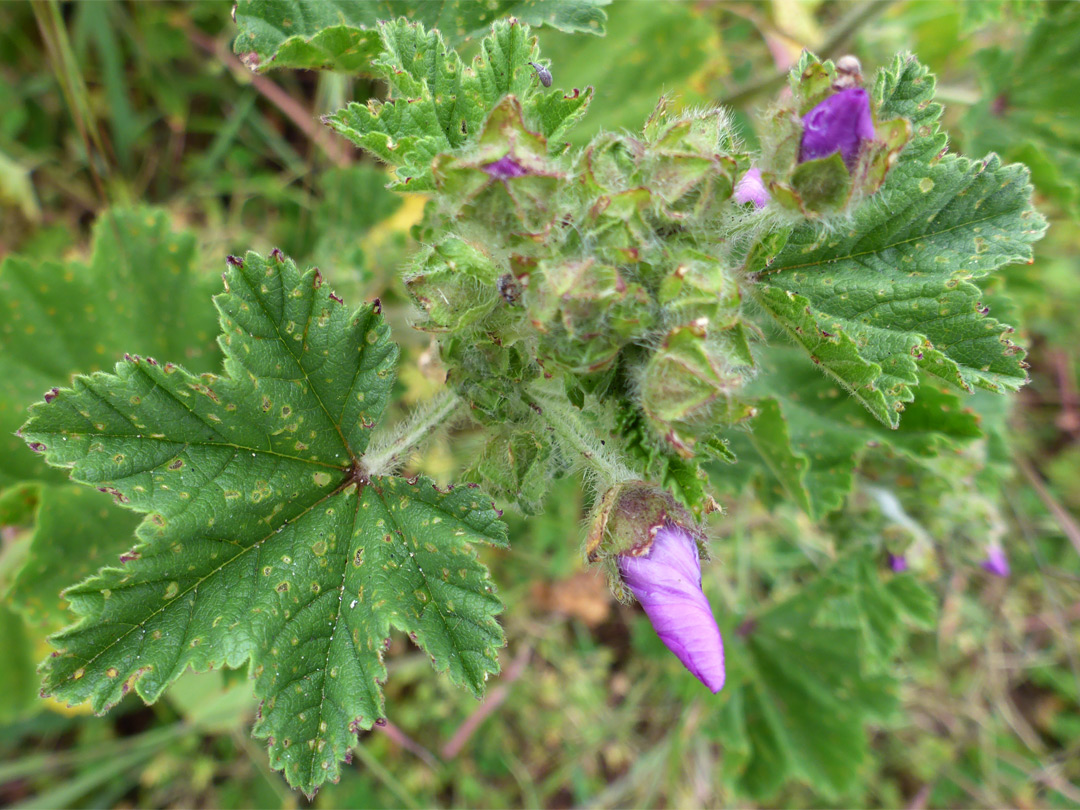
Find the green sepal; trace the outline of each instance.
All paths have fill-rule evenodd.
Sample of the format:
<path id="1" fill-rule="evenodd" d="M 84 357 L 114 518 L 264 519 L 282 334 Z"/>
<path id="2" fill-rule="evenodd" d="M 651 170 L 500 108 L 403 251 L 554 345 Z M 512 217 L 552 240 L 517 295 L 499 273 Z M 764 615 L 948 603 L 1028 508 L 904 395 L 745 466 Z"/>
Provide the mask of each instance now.
<path id="1" fill-rule="evenodd" d="M 837 152 L 825 158 L 805 161 L 799 164 L 791 175 L 791 189 L 802 213 L 808 217 L 841 209 L 847 202 L 852 191 L 852 179 L 840 153 Z"/>
<path id="2" fill-rule="evenodd" d="M 542 513 L 549 485 L 557 470 L 557 458 L 550 440 L 543 433 L 527 430 L 515 430 L 511 428 L 503 430 L 488 439 L 479 457 L 465 474 L 465 478 L 481 484 L 487 493 L 517 506 L 525 515 L 536 515 Z"/>
<path id="3" fill-rule="evenodd" d="M 622 347 L 651 327 L 654 315 L 650 297 L 641 285 L 626 281 L 615 266 L 600 264 L 590 258 L 583 260 L 546 260 L 539 263 L 535 272 L 529 275 L 528 314 L 533 326 L 541 333 L 539 344 L 541 356 L 572 373 L 582 375 L 598 374 L 611 368 Z"/>
<path id="4" fill-rule="evenodd" d="M 744 370 L 725 352 L 723 343 L 711 340 L 709 331 L 703 326 L 687 325 L 671 329 L 645 365 L 640 382 L 640 406 L 658 437 L 662 438 L 674 452 L 685 458 L 693 456 L 698 436 L 714 433 L 717 423 L 733 424 L 750 415 L 751 411 L 732 398 L 744 382 Z"/>
<path id="5" fill-rule="evenodd" d="M 416 303 L 429 319 L 416 325 L 428 331 L 456 331 L 464 329 L 482 320 L 500 300 L 497 284 L 502 270 L 480 246 L 450 235 L 425 251 L 417 261 L 417 269 L 405 277 L 405 284 Z"/>

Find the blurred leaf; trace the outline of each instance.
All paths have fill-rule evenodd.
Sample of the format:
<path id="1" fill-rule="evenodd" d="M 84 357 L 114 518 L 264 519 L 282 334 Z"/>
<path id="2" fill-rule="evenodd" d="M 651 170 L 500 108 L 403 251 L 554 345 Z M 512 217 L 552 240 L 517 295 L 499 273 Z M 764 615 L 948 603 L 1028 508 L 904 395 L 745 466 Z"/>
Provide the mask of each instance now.
<path id="1" fill-rule="evenodd" d="M 225 733 L 239 729 L 246 724 L 255 713 L 256 703 L 251 693 L 251 686 L 245 677 L 229 684 L 221 670 L 201 673 L 191 672 L 186 673 L 170 687 L 167 693 L 168 699 L 188 723 L 210 733 Z"/>
<path id="2" fill-rule="evenodd" d="M 45 662 L 45 691 L 73 703 L 86 700 L 103 712 L 130 690 L 153 702 L 184 670 L 252 664 L 262 708 L 255 734 L 270 739 L 270 762 L 309 795 L 325 781 L 336 779 L 358 732 L 383 717 L 384 645 L 392 626 L 408 632 L 442 672 L 480 697 L 488 674 L 498 672 L 497 653 L 504 636 L 494 617 L 502 607 L 484 567 L 474 558 L 469 541 L 505 545 L 507 532 L 479 492 L 466 486 L 443 493 L 428 479 L 376 475 L 364 468 L 363 453 L 388 401 L 398 354 L 376 304 L 349 312 L 313 269 L 303 273 L 279 252 L 266 259 L 250 253 L 229 263 L 225 293 L 215 298 L 221 318 L 227 376 L 193 375 L 176 365 L 138 358 L 117 364 L 116 373 L 82 376 L 34 409 L 22 433 L 53 465 L 71 468 L 72 479 L 107 489 L 132 510 L 148 515 L 136 532 L 140 542 L 119 568 L 107 568 L 66 593 L 81 621 L 52 638 L 59 651 Z"/>
<path id="3" fill-rule="evenodd" d="M 957 4 L 960 13 L 962 33 L 968 34 L 993 23 L 1008 20 L 1011 24 L 1023 27 L 1030 27 L 1047 13 L 1047 4 L 1037 0 L 978 0 L 978 2 L 962 2 Z"/>
<path id="4" fill-rule="evenodd" d="M 34 484 L 38 491 L 36 521 L 24 565 L 13 582 L 9 595 L 12 606 L 43 636 L 57 631 L 72 622 L 73 618 L 60 594 L 63 589 L 79 582 L 103 566 L 116 564 L 120 555 L 134 544 L 134 530 L 139 522 L 137 515 L 115 507 L 108 498 L 80 486 Z"/>
<path id="5" fill-rule="evenodd" d="M 588 115 L 568 139 L 581 145 L 601 129 L 639 131 L 662 95 L 673 94 L 678 106 L 709 102 L 709 95 L 688 81 L 710 59 L 716 46 L 714 22 L 693 3 L 663 2 L 644 5 L 634 0 L 620 0 L 609 8 L 608 34 L 602 41 L 545 31 L 541 36 L 543 55 L 551 60 L 551 70 L 556 84 L 578 87 L 593 86 L 595 90 Z"/>
<path id="6" fill-rule="evenodd" d="M 263 70 L 273 67 L 325 69 L 371 74 L 371 60 L 382 51 L 377 30 L 379 22 L 403 17 L 428 29 L 438 29 L 447 45 L 454 47 L 469 38 L 486 32 L 496 20 L 510 16 L 533 27 L 546 25 L 563 31 L 603 35 L 606 16 L 602 8 L 611 0 L 495 0 L 491 2 L 444 3 L 409 0 L 318 0 L 239 0 L 234 14 L 239 31 L 233 48 L 251 67 Z"/>
<path id="7" fill-rule="evenodd" d="M 739 753 L 736 764 L 746 763 L 737 776 L 738 787 L 757 800 L 768 800 L 790 778 L 805 782 L 824 798 L 835 798 L 854 783 L 868 752 L 866 724 L 888 719 L 897 709 L 894 678 L 883 674 L 868 674 L 864 664 L 860 628 L 823 626 L 818 618 L 827 599 L 835 597 L 836 588 L 848 588 L 823 579 L 744 624 L 740 631 L 727 637 L 730 658 L 739 657 L 737 665 L 745 680 L 735 687 L 742 692 L 727 711 L 734 711 L 741 701 L 745 719 L 727 718 L 727 727 L 745 727 L 748 743 L 740 743 L 736 750 L 749 748 L 749 754 Z M 874 625 L 874 632 L 897 633 L 899 623 L 888 620 Z M 856 617 L 856 624 L 867 619 Z"/>
<path id="8" fill-rule="evenodd" d="M 1030 167 L 1035 184 L 1041 192 L 1058 200 L 1075 215 L 1080 212 L 1080 111 L 1075 96 L 1080 77 L 1080 7 L 1072 3 L 1051 3 L 1046 6 L 1046 14 L 1020 48 L 987 48 L 976 53 L 983 91 L 979 102 L 970 108 L 961 123 L 967 148 L 976 153 L 995 151 L 1007 159 L 1026 161 Z M 1041 9 L 1041 4 L 1021 3 L 1017 5 Z M 982 3 L 962 4 L 981 8 Z"/>
<path id="9" fill-rule="evenodd" d="M 10 255 L 0 266 L 0 490 L 21 480 L 64 480 L 25 450 L 14 433 L 25 418 L 27 408 L 52 386 L 68 382 L 73 373 L 108 368 L 126 352 L 175 357 L 199 370 L 209 369 L 218 361 L 213 339 L 216 330 L 209 307 L 210 284 L 191 269 L 196 247 L 193 235 L 172 233 L 166 214 L 155 209 L 113 209 L 96 222 L 90 262 L 31 261 Z"/>
<path id="10" fill-rule="evenodd" d="M 932 627 L 937 615 L 936 597 L 910 574 L 883 574 L 881 555 L 864 550 L 845 556 L 829 570 L 828 575 L 832 582 L 831 592 L 826 593 L 815 621 L 822 627 L 853 629 L 859 633 L 861 666 L 867 671 L 878 673 L 888 671 L 904 640 L 902 625 L 909 624 L 925 629 Z"/>
<path id="11" fill-rule="evenodd" d="M 0 647 L 4 652 L 4 659 L 0 668 L 0 723 L 9 723 L 23 715 L 37 702 L 37 674 L 30 640 L 24 628 L 22 618 L 4 603 L 0 601 Z"/>
<path id="12" fill-rule="evenodd" d="M 853 484 L 853 475 L 867 449 L 883 445 L 916 460 L 933 457 L 946 449 L 959 446 L 982 436 L 977 415 L 963 406 L 958 396 L 925 379 L 915 390 L 915 401 L 908 405 L 899 428 L 892 431 L 870 416 L 843 388 L 806 361 L 797 349 L 776 346 L 758 354 L 762 372 L 746 389 L 747 396 L 753 398 L 759 414 L 750 421 L 745 432 L 730 432 L 731 447 L 740 460 L 736 466 L 716 471 L 716 482 L 730 491 L 738 490 L 751 476 L 780 485 L 766 488 L 769 502 L 790 498 L 816 519 L 840 507 Z"/>

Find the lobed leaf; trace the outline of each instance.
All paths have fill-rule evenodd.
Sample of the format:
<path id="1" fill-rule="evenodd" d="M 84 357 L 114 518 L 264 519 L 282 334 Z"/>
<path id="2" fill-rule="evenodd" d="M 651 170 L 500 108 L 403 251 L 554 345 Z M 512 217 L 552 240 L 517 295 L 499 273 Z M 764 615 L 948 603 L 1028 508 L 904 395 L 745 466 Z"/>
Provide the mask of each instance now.
<path id="1" fill-rule="evenodd" d="M 357 731 L 383 719 L 384 644 L 392 627 L 406 631 L 432 658 L 435 667 L 479 696 L 487 675 L 498 671 L 495 651 L 504 638 L 494 617 L 502 607 L 469 542 L 505 543 L 505 529 L 479 492 L 470 488 L 441 492 L 428 480 L 368 475 L 362 456 L 390 395 L 397 353 L 376 303 L 350 313 L 323 283 L 317 269 L 302 273 L 277 251 L 268 260 L 252 253 L 229 262 L 225 293 L 214 299 L 221 317 L 225 375 L 194 375 L 177 365 L 132 356 L 107 373 L 79 377 L 47 403 L 36 406 L 21 433 L 51 464 L 70 468 L 72 479 L 107 490 L 130 509 L 147 514 L 123 568 L 108 568 L 66 593 L 81 621 L 52 638 L 58 649 L 44 665 L 45 692 L 72 703 L 89 700 L 96 711 L 105 711 L 131 689 L 150 702 L 186 670 L 249 664 L 263 708 L 254 733 L 269 739 L 271 763 L 308 794 L 338 775 Z"/>
<path id="2" fill-rule="evenodd" d="M 534 27 L 546 25 L 562 31 L 603 35 L 606 15 L 602 8 L 611 0 L 498 0 L 481 3 L 417 2 L 413 0 L 318 0 L 238 0 L 233 17 L 239 29 L 233 50 L 253 69 L 265 70 L 274 67 L 335 70 L 349 72 L 370 73 L 371 60 L 381 51 L 377 29 L 379 22 L 401 17 L 430 29 L 438 29 L 447 43 L 453 46 L 484 32 L 499 18 L 512 17 Z"/>
<path id="3" fill-rule="evenodd" d="M 526 121 L 550 138 L 561 137 L 582 116 L 592 96 L 591 89 L 564 94 L 557 91 L 545 94 L 532 64 L 540 59 L 536 38 L 530 36 L 528 27 L 514 21 L 496 23 L 480 45 L 480 52 L 469 67 L 465 65 L 440 32 L 403 18 L 379 23 L 380 51 L 372 66 L 390 85 L 390 95 L 385 101 L 371 100 L 364 104 L 353 103 L 325 118 L 326 124 L 396 169 L 397 182 L 390 187 L 398 190 L 433 191 L 432 162 L 434 156 L 475 145 L 491 112 L 509 94 L 521 102 Z"/>

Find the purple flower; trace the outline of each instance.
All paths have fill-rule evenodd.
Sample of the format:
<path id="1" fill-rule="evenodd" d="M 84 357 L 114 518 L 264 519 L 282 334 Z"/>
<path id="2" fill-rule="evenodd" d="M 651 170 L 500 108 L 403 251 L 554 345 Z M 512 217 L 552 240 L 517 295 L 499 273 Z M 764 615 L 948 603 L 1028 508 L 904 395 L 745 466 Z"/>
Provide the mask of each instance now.
<path id="1" fill-rule="evenodd" d="M 702 590 L 700 563 L 696 543 L 691 534 L 678 525 L 668 524 L 658 531 L 647 551 L 640 556 L 620 555 L 617 562 L 625 582 L 644 609 L 659 637 L 693 675 L 715 693 L 723 687 L 725 676 L 722 639 L 709 603 Z"/>
<path id="2" fill-rule="evenodd" d="M 752 202 L 756 208 L 763 208 L 767 203 L 770 196 L 763 183 L 760 169 L 751 167 L 740 179 L 735 187 L 733 196 L 736 202 L 742 204 Z"/>
<path id="3" fill-rule="evenodd" d="M 904 555 L 895 555 L 889 552 L 888 558 L 891 569 L 894 573 L 902 573 L 908 570 L 909 565 Z"/>
<path id="4" fill-rule="evenodd" d="M 875 134 L 868 94 L 863 88 L 854 87 L 837 92 L 817 105 L 803 117 L 803 131 L 799 162 L 828 157 L 839 150 L 849 170 L 853 169 L 863 140 L 872 140 Z"/>
<path id="5" fill-rule="evenodd" d="M 528 171 L 519 163 L 508 155 L 496 161 L 487 164 L 482 167 L 484 171 L 494 178 L 501 180 L 519 177 L 528 174 Z"/>
<path id="6" fill-rule="evenodd" d="M 1010 568 L 1008 560 L 1002 548 L 996 545 L 990 545 L 987 549 L 987 557 L 981 564 L 984 569 L 995 576 L 1004 578 L 1010 576 Z"/>

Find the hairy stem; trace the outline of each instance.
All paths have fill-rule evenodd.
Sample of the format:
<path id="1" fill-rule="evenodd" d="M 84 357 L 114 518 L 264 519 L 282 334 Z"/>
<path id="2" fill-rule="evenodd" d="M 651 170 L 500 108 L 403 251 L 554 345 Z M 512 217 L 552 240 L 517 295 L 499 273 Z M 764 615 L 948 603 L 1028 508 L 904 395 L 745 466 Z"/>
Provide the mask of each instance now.
<path id="1" fill-rule="evenodd" d="M 454 391 L 447 387 L 415 410 L 408 419 L 386 432 L 381 433 L 374 438 L 363 458 L 364 465 L 368 473 L 374 475 L 391 474 L 402 464 L 413 449 L 432 436 L 437 429 L 451 418 L 462 402 Z"/>
<path id="2" fill-rule="evenodd" d="M 579 458 L 594 476 L 598 489 L 604 490 L 619 482 L 640 479 L 641 475 L 628 468 L 583 421 L 576 411 L 554 398 L 550 398 L 534 390 L 526 394 L 525 398 L 552 431 L 565 455 Z"/>

